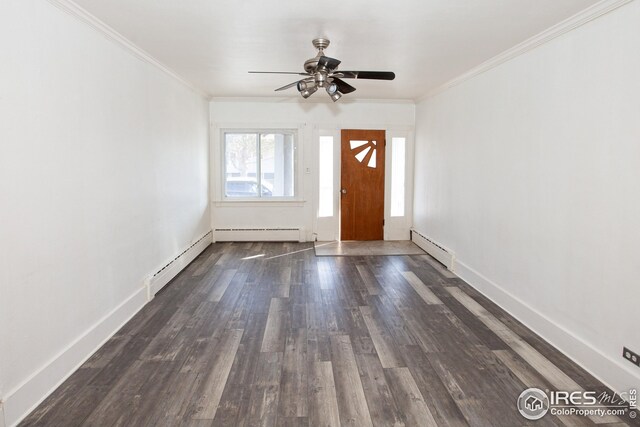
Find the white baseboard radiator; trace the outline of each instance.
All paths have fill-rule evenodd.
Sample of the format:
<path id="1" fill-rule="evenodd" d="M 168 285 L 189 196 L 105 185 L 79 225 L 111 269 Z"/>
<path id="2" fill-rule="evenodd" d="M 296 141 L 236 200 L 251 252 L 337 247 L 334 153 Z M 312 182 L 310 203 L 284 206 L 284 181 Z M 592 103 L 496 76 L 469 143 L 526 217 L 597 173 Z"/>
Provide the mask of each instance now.
<path id="1" fill-rule="evenodd" d="M 449 271 L 454 271 L 455 267 L 455 254 L 452 250 L 448 249 L 430 238 L 411 228 L 411 240 L 426 252 L 445 266 Z"/>
<path id="2" fill-rule="evenodd" d="M 271 228 L 223 228 L 215 229 L 214 239 L 218 242 L 231 241 L 251 241 L 255 242 L 272 241 L 305 242 L 304 230 L 300 228 L 282 227 L 273 227 Z"/>
<path id="3" fill-rule="evenodd" d="M 187 248 L 161 268 L 155 273 L 147 279 L 147 295 L 148 301 L 152 299 L 156 293 L 164 287 L 168 283 L 212 243 L 213 232 L 211 230 L 198 239 Z"/>

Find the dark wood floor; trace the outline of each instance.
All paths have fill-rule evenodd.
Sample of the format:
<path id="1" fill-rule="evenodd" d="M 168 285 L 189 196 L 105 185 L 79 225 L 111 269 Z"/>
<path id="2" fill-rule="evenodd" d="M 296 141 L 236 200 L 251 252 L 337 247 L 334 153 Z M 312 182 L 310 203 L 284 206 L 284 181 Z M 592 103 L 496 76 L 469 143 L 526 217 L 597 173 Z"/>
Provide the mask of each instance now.
<path id="1" fill-rule="evenodd" d="M 74 426 L 276 425 L 281 426 L 465 426 L 584 425 L 630 422 L 630 418 L 589 419 L 575 416 L 558 418 L 547 415 L 537 422 L 526 421 L 516 410 L 515 401 L 525 388 L 606 390 L 604 386 L 491 302 L 425 256 L 315 258 L 312 244 L 261 243 L 213 244 L 33 412 L 21 425 Z"/>

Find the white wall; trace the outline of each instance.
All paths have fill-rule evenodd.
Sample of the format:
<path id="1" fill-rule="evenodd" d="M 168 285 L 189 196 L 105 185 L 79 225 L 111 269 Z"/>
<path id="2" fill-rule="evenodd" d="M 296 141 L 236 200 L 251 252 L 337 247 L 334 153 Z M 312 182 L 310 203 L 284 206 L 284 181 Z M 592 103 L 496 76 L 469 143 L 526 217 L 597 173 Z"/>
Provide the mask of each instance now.
<path id="1" fill-rule="evenodd" d="M 145 302 L 144 279 L 210 229 L 208 202 L 208 103 L 199 95 L 150 64 L 143 61 L 79 20 L 42 0 L 3 0 L 0 4 L 0 323 L 0 396 L 5 402 L 6 425 L 12 425 Z"/>
<path id="2" fill-rule="evenodd" d="M 319 130 L 333 132 L 336 137 L 335 144 L 339 143 L 339 129 L 346 128 L 386 129 L 407 136 L 413 131 L 415 112 L 413 103 L 400 101 L 352 101 L 346 96 L 335 104 L 310 100 L 302 101 L 295 99 L 270 100 L 250 99 L 222 99 L 212 101 L 210 105 L 212 127 L 212 170 L 217 170 L 212 175 L 212 217 L 216 228 L 251 227 L 300 227 L 305 230 L 304 239 L 313 239 L 312 233 L 316 231 L 318 162 L 317 147 Z M 280 127 L 299 129 L 299 148 L 301 152 L 301 161 L 299 165 L 301 172 L 300 203 L 279 203 L 240 205 L 236 202 L 221 202 L 222 191 L 220 167 L 221 163 L 220 128 L 243 128 Z M 334 152 L 339 154 L 339 145 L 335 145 Z M 339 175 L 339 168 L 334 166 L 334 172 Z M 313 96 L 327 96 L 319 92 Z"/>
<path id="3" fill-rule="evenodd" d="M 459 274 L 617 390 L 640 386 L 640 369 L 621 358 L 623 344 L 640 352 L 637 312 L 640 299 L 640 222 L 640 18 L 640 2 L 635 1 L 529 52 L 416 105 L 416 146 L 414 218 L 415 228 L 456 252 Z"/>

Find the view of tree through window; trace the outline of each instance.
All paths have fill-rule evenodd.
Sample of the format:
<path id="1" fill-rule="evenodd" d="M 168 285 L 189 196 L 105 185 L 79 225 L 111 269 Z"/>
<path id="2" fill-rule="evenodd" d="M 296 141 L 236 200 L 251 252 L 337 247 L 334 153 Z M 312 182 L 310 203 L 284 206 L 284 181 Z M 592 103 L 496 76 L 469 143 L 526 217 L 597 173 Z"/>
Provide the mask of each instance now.
<path id="1" fill-rule="evenodd" d="M 224 134 L 225 154 L 225 193 L 226 197 L 252 198 L 257 197 L 294 197 L 295 188 L 294 184 L 295 148 L 293 133 L 261 133 L 257 132 L 237 133 L 228 132 Z"/>

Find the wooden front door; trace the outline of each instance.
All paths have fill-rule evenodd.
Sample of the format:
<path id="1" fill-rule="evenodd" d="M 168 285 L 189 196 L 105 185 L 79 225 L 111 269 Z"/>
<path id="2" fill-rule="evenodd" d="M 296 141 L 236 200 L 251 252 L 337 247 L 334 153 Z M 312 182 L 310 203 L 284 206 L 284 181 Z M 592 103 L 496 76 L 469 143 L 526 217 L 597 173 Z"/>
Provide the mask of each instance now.
<path id="1" fill-rule="evenodd" d="M 342 130 L 341 135 L 341 236 L 341 240 L 383 240 L 384 210 L 385 130 Z"/>

